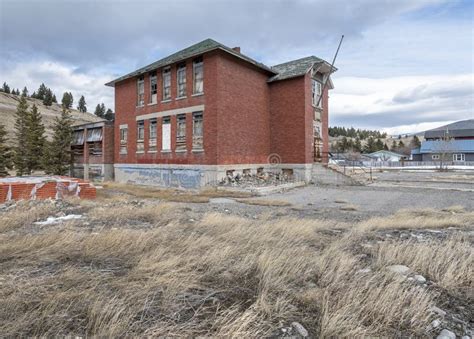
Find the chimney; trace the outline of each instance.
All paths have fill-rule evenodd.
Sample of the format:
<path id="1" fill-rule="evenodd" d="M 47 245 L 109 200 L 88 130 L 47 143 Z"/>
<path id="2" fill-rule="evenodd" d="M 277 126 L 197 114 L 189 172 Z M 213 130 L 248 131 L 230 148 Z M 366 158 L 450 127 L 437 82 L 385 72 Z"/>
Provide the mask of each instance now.
<path id="1" fill-rule="evenodd" d="M 233 47 L 232 50 L 236 51 L 238 53 L 242 52 L 241 51 L 240 47 Z"/>

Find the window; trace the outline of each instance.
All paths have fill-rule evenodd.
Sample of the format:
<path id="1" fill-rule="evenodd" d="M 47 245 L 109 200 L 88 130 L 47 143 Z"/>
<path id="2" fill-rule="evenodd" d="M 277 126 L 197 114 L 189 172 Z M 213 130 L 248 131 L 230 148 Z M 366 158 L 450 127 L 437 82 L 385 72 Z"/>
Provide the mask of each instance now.
<path id="1" fill-rule="evenodd" d="M 179 66 L 178 64 L 177 77 L 177 97 L 185 97 L 186 95 L 186 65 L 184 64 L 180 64 Z"/>
<path id="2" fill-rule="evenodd" d="M 145 102 L 144 99 L 144 77 L 142 76 L 138 78 L 137 85 L 137 106 L 143 106 Z"/>
<path id="3" fill-rule="evenodd" d="M 170 151 L 171 147 L 171 129 L 170 118 L 168 115 L 167 117 L 163 117 L 162 126 L 162 151 L 166 152 Z"/>
<path id="4" fill-rule="evenodd" d="M 126 154 L 127 152 L 127 144 L 128 132 L 128 128 L 124 126 L 123 126 L 121 127 L 120 128 L 120 154 Z"/>
<path id="5" fill-rule="evenodd" d="M 195 94 L 199 94 L 203 93 L 203 62 L 202 57 L 195 59 L 193 63 L 193 93 Z"/>
<path id="6" fill-rule="evenodd" d="M 157 143 L 157 119 L 150 119 L 149 124 L 149 147 L 148 151 L 151 152 L 156 152 L 157 148 L 156 149 Z"/>
<path id="7" fill-rule="evenodd" d="M 167 100 L 171 99 L 171 69 L 168 67 L 163 70 L 163 100 Z"/>
<path id="8" fill-rule="evenodd" d="M 182 150 L 180 151 L 186 150 L 186 114 L 182 114 L 177 116 L 177 129 L 176 150 L 178 151 Z"/>
<path id="9" fill-rule="evenodd" d="M 456 162 L 464 162 L 465 160 L 465 154 L 453 154 L 453 161 Z"/>
<path id="10" fill-rule="evenodd" d="M 197 112 L 193 113 L 193 147 L 192 145 L 193 150 L 202 150 L 203 148 L 203 112 Z"/>
<path id="11" fill-rule="evenodd" d="M 144 150 L 144 122 L 142 119 L 141 121 L 137 121 L 137 152 L 143 152 Z"/>
<path id="12" fill-rule="evenodd" d="M 320 101 L 320 99 L 322 92 L 322 87 L 321 83 L 313 79 L 312 80 L 312 102 L 313 106 L 320 108 L 322 108 L 322 98 Z M 318 103 L 319 100 L 319 105 Z"/>
<path id="13" fill-rule="evenodd" d="M 156 104 L 157 102 L 157 76 L 156 72 L 151 72 L 150 75 L 150 103 L 152 104 Z"/>
<path id="14" fill-rule="evenodd" d="M 432 160 L 439 160 L 440 158 L 439 154 L 433 154 L 432 156 Z"/>

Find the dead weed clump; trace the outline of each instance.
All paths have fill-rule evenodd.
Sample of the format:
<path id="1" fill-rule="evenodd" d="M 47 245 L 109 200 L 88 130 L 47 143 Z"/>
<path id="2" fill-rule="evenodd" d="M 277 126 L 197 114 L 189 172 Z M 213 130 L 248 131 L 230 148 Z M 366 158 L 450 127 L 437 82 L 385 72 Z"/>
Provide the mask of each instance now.
<path id="1" fill-rule="evenodd" d="M 6 232 L 26 226 L 30 226 L 33 222 L 51 215 L 56 209 L 53 203 L 46 202 L 39 204 L 33 204 L 28 201 L 21 201 L 17 202 L 15 207 L 8 211 L 0 213 L 0 233 Z"/>

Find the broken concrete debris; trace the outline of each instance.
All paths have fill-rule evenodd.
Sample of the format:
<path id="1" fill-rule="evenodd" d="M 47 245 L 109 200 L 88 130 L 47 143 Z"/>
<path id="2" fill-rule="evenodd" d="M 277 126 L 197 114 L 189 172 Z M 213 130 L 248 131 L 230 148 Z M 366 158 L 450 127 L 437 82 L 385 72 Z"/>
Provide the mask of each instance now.
<path id="1" fill-rule="evenodd" d="M 219 183 L 220 186 L 247 187 L 252 187 L 275 186 L 287 183 L 291 183 L 294 182 L 294 177 L 292 169 L 284 169 L 280 172 L 277 173 L 273 172 L 267 172 L 262 169 L 264 168 L 258 168 L 255 174 L 251 173 L 250 169 L 245 169 L 237 174 L 235 170 L 226 170 L 226 177 L 222 179 Z"/>

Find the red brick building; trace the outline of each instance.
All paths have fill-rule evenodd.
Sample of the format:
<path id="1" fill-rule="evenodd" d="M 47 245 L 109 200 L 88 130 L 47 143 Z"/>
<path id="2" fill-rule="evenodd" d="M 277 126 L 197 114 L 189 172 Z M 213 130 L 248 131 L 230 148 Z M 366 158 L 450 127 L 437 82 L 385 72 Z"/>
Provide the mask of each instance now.
<path id="1" fill-rule="evenodd" d="M 316 161 L 323 161 L 328 150 L 328 90 L 333 87 L 330 79 L 331 65 L 315 56 L 307 57 L 271 67 L 266 66 L 242 54 L 239 48 L 230 48 L 208 39 L 108 83 L 115 88 L 115 177 L 117 181 L 168 186 L 197 187 L 215 183 L 224 177 L 227 171 L 257 171 L 260 167 L 267 171 L 279 171 L 290 168 L 298 180 L 310 180 L 312 164 Z M 326 90 L 321 93 L 322 84 L 328 79 Z M 322 99 L 317 108 L 319 95 Z"/>
<path id="2" fill-rule="evenodd" d="M 76 125 L 74 127 L 73 141 L 71 146 L 73 154 L 73 171 L 72 176 L 88 180 L 103 181 L 101 180 L 109 181 L 114 179 L 114 126 L 113 122 L 104 120 L 99 122 Z"/>

